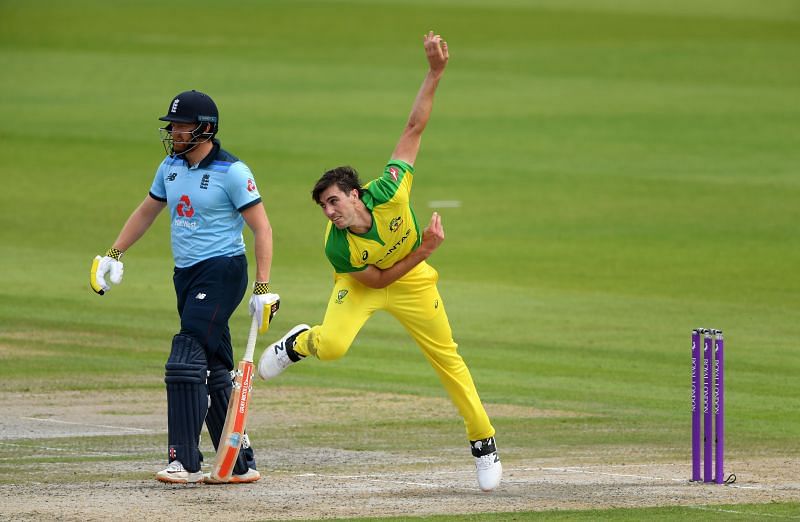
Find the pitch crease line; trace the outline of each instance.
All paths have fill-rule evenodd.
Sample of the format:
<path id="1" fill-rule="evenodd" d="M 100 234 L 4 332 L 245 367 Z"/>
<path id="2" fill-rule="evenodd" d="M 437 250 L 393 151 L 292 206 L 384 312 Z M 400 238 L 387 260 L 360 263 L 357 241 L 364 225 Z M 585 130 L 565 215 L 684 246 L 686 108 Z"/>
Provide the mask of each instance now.
<path id="1" fill-rule="evenodd" d="M 28 417 L 20 417 L 21 419 L 26 420 L 30 420 L 44 422 L 48 422 L 73 425 L 93 427 L 113 429 L 131 431 L 148 432 L 153 431 L 146 429 L 120 426 L 102 425 L 84 423 L 67 421 L 52 419 L 44 419 Z"/>
<path id="2" fill-rule="evenodd" d="M 570 473 L 576 473 L 593 474 L 616 477 L 635 478 L 646 480 L 660 480 L 678 482 L 685 482 L 689 483 L 689 481 L 683 478 L 670 478 L 628 474 L 622 474 L 594 471 L 587 470 L 580 468 L 542 468 L 538 469 L 532 468 L 523 468 L 518 471 L 536 471 L 540 470 L 549 471 L 556 471 Z M 731 488 L 742 489 L 762 490 L 769 491 L 777 491 L 784 488 L 771 488 L 762 486 L 754 485 L 727 484 L 726 486 Z"/>
<path id="3" fill-rule="evenodd" d="M 11 446 L 28 449 L 32 449 L 61 452 L 73 451 L 69 448 L 61 448 L 41 446 L 34 446 L 11 443 L 4 442 L 0 442 L 0 445 Z M 119 457 L 123 457 L 127 455 L 102 452 L 91 452 L 87 454 L 75 455 L 69 455 L 78 457 L 87 456 L 98 456 Z M 15 458 L 0 458 L 0 460 L 10 460 Z M 36 458 L 40 458 L 42 456 L 36 456 Z"/>
<path id="4" fill-rule="evenodd" d="M 357 475 L 334 475 L 311 473 L 306 473 L 297 476 L 300 477 L 317 477 L 339 479 L 346 479 L 379 482 L 394 484 L 409 485 L 433 488 L 445 487 L 439 484 L 436 485 L 432 484 L 398 480 L 390 480 Z M 454 488 L 457 489 L 467 489 L 465 488 Z"/>
<path id="5" fill-rule="evenodd" d="M 680 482 L 689 482 L 685 479 L 679 478 L 669 478 L 629 474 L 624 474 L 614 473 L 595 471 L 591 471 L 579 468 L 551 468 L 539 468 L 544 471 L 554 471 L 570 473 L 575 473 L 594 474 L 606 476 L 631 478 L 635 478 L 649 480 L 666 480 Z M 536 469 L 526 469 L 523 471 L 536 471 Z"/>

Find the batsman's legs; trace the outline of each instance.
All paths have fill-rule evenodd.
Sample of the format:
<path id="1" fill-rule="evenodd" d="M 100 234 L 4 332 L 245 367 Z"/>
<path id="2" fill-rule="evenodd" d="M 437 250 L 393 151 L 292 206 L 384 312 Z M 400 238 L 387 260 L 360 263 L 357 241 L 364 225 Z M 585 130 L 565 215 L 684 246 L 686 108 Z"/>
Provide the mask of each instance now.
<path id="1" fill-rule="evenodd" d="M 181 331 L 176 338 L 190 344 L 192 352 L 202 353 L 204 368 L 202 379 L 203 398 L 195 402 L 202 402 L 202 411 L 170 387 L 170 382 L 176 386 L 184 372 L 181 368 L 182 361 L 171 356 L 167 369 L 170 445 L 170 460 L 178 459 L 188 471 L 199 471 L 199 462 L 195 465 L 195 458 L 190 455 L 184 458 L 171 456 L 179 451 L 172 451 L 173 439 L 183 446 L 191 445 L 196 448 L 204 419 L 216 449 L 225 420 L 231 388 L 230 372 L 234 364 L 230 330 L 228 324 L 229 318 L 242 300 L 247 286 L 247 259 L 243 256 L 210 258 L 191 267 L 175 269 L 174 280 L 179 314 L 181 318 Z M 234 472 L 240 479 L 245 476 L 257 479 L 253 451 L 248 447 L 242 450 Z M 181 413 L 182 408 L 193 412 L 191 422 L 180 423 L 180 418 L 188 416 L 188 412 Z M 201 415 L 198 423 L 195 415 Z M 173 345 L 173 355 L 177 352 Z"/>
<path id="2" fill-rule="evenodd" d="M 205 419 L 208 405 L 206 380 L 207 364 L 205 352 L 201 344 L 191 337 L 179 334 L 174 336 L 170 355 L 166 365 L 165 380 L 167 393 L 168 413 L 168 458 L 170 463 L 177 461 L 182 465 L 180 469 L 169 467 L 157 475 L 158 479 L 167 482 L 198 482 L 203 478 L 200 469 L 202 458 L 199 448 L 199 439 L 203 421 Z"/>

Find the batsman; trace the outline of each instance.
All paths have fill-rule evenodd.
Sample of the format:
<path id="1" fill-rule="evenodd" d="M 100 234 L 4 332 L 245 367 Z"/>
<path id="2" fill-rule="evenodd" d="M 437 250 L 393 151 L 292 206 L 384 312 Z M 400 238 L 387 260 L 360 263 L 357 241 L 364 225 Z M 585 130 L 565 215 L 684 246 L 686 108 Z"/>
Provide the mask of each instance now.
<path id="1" fill-rule="evenodd" d="M 265 350 L 259 361 L 258 374 L 266 380 L 276 377 L 289 366 L 310 356 L 324 361 L 338 359 L 345 355 L 360 329 L 376 310 L 386 310 L 400 322 L 414 339 L 436 372 L 464 421 L 476 467 L 479 487 L 486 492 L 495 489 L 500 484 L 502 469 L 495 443 L 495 431 L 480 400 L 468 368 L 457 350 L 442 299 L 437 288 L 438 272 L 425 261 L 445 238 L 439 214 L 434 213 L 427 228 L 421 233 L 409 201 L 415 174 L 414 166 L 423 133 L 430 116 L 435 92 L 449 59 L 448 45 L 439 35 L 430 32 L 423 38 L 429 69 L 415 100 L 407 123 L 382 175 L 363 187 L 354 168 L 345 166 L 327 171 L 318 181 L 312 191 L 312 196 L 329 221 L 325 233 L 325 253 L 334 270 L 334 286 L 322 324 L 313 327 L 303 324 L 294 327 L 282 338 Z"/>
<path id="2" fill-rule="evenodd" d="M 173 280 L 181 329 L 172 339 L 165 375 L 168 415 L 168 466 L 155 475 L 158 480 L 169 483 L 195 483 L 204 481 L 201 465 L 203 457 L 198 445 L 204 420 L 214 445 L 218 448 L 231 394 L 234 363 L 229 318 L 242 300 L 247 288 L 247 262 L 242 232 L 245 222 L 253 231 L 257 278 L 249 304 L 250 311 L 258 320 L 259 331 L 264 332 L 279 304 L 279 296 L 271 292 L 269 283 L 272 257 L 272 230 L 252 173 L 245 163 L 222 148 L 216 137 L 219 127 L 218 107 L 208 95 L 191 89 L 171 98 L 166 114 L 159 119 L 168 123 L 162 130 L 162 141 L 167 153 L 156 172 L 148 194 L 130 216 L 106 254 L 95 258 L 90 271 L 90 287 L 101 296 L 122 280 L 123 270 L 122 256 L 149 228 L 164 208 L 169 208 L 171 242 L 174 264 Z M 253 450 L 245 437 L 229 482 L 243 483 L 257 481 L 261 476 L 256 468 Z"/>

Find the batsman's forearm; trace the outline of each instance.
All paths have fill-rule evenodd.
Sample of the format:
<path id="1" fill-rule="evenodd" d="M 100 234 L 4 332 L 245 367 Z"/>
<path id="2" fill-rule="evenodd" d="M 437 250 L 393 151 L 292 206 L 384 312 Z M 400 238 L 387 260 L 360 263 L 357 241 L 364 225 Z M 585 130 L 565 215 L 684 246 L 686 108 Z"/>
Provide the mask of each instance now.
<path id="1" fill-rule="evenodd" d="M 273 254 L 273 242 L 271 226 L 267 226 L 254 233 L 254 247 L 256 262 L 256 281 L 263 282 L 269 282 L 271 274 L 271 265 Z"/>

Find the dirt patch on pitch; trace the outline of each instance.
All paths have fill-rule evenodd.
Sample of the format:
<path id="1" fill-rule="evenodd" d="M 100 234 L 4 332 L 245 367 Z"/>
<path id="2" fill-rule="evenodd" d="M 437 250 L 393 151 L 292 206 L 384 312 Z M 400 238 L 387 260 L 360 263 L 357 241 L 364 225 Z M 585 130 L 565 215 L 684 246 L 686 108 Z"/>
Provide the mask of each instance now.
<path id="1" fill-rule="evenodd" d="M 169 520 L 183 519 L 252 520 L 451 514 L 536 510 L 753 503 L 797 500 L 800 496 L 800 465 L 796 460 L 761 458 L 744 461 L 730 460 L 727 466 L 739 475 L 733 486 L 708 486 L 687 483 L 688 464 L 648 463 L 648 456 L 634 448 L 599 452 L 579 452 L 557 459 L 536 459 L 512 447 L 503 453 L 505 469 L 502 488 L 487 495 L 476 488 L 473 466 L 463 447 L 439 451 L 360 451 L 300 443 L 287 448 L 273 431 L 327 423 L 361 421 L 375 426 L 398 419 L 438 419 L 453 407 L 444 399 L 335 390 L 309 392 L 291 388 L 270 387 L 259 392 L 250 424 L 254 437 L 271 441 L 255 449 L 264 478 L 255 484 L 216 486 L 205 485 L 169 486 L 153 481 L 153 473 L 164 466 L 165 400 L 163 391 L 115 393 L 98 397 L 95 393 L 0 394 L 6 407 L 0 423 L 1 518 L 17 520 L 50 519 L 84 521 L 118 519 Z M 493 417 L 576 416 L 570 412 L 542 411 L 526 407 L 488 405 Z"/>

